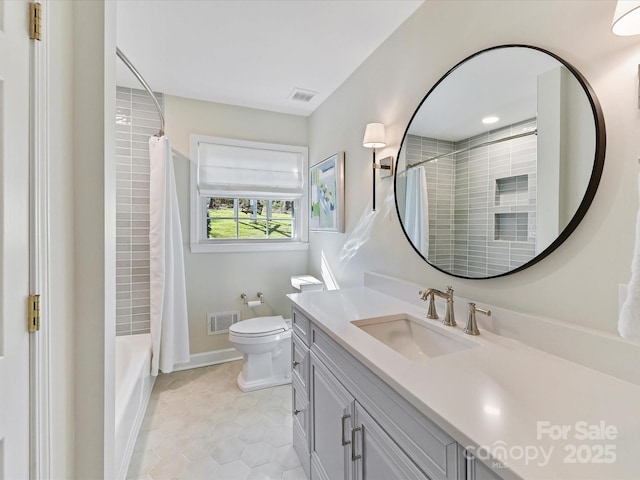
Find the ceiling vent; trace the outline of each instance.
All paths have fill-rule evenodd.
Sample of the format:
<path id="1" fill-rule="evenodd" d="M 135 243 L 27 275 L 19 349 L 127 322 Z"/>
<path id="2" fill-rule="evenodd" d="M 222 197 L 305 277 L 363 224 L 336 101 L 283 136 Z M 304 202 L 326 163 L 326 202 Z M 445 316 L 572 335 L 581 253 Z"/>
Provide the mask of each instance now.
<path id="1" fill-rule="evenodd" d="M 296 87 L 289 97 L 289 99 L 296 101 L 307 103 L 315 96 L 318 92 L 297 88 Z"/>

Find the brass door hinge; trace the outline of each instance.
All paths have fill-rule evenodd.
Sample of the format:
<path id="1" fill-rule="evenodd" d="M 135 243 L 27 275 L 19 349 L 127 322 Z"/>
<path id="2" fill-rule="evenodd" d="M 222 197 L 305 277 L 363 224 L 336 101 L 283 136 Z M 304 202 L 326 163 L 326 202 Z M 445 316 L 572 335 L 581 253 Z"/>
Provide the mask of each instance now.
<path id="1" fill-rule="evenodd" d="M 34 332 L 39 331 L 40 327 L 40 295 L 30 295 L 28 298 L 28 332 Z"/>
<path id="2" fill-rule="evenodd" d="M 31 39 L 41 40 L 42 32 L 42 19 L 41 4 L 36 2 L 31 2 L 29 5 L 29 19 L 30 17 L 29 34 Z"/>

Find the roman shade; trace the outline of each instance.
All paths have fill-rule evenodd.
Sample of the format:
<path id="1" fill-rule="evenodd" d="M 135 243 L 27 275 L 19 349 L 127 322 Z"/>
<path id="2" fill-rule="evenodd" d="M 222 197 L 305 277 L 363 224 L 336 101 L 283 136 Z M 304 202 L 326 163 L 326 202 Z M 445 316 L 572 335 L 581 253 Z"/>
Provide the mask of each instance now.
<path id="1" fill-rule="evenodd" d="M 199 141 L 197 159 L 197 188 L 201 196 L 222 197 L 241 197 L 269 199 L 293 199 L 302 197 L 304 192 L 304 158 L 300 152 L 281 149 L 250 147 Z"/>

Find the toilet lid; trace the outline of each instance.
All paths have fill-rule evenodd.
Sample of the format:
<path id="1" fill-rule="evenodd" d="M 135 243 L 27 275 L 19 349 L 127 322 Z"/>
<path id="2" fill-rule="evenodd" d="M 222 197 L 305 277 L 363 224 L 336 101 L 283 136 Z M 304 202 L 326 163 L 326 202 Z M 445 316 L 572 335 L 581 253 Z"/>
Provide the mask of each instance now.
<path id="1" fill-rule="evenodd" d="M 244 336 L 262 336 L 281 333 L 288 329 L 287 325 L 282 316 L 271 316 L 267 317 L 258 317 L 240 321 L 230 326 L 229 331 L 235 335 Z"/>

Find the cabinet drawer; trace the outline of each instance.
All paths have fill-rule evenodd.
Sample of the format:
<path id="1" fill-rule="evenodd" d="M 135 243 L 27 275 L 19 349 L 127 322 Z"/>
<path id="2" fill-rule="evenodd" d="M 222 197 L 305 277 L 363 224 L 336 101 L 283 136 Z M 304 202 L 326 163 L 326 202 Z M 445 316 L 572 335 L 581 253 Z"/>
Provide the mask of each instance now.
<path id="1" fill-rule="evenodd" d="M 293 427 L 293 446 L 305 472 L 308 479 L 310 476 L 310 438 L 309 433 L 310 411 L 306 389 L 302 387 L 294 377 L 292 381 L 292 405 Z"/>
<path id="2" fill-rule="evenodd" d="M 300 385 L 295 379 L 292 383 L 292 405 L 293 423 L 301 432 L 303 434 L 304 438 L 308 440 L 308 423 L 309 419 L 308 414 L 308 408 L 309 404 L 306 389 Z M 309 446 L 307 440 L 306 445 L 308 450 Z"/>
<path id="3" fill-rule="evenodd" d="M 310 343 L 310 321 L 305 316 L 295 309 L 293 309 L 292 314 L 292 325 L 293 331 L 303 342 L 308 347 Z"/>
<path id="4" fill-rule="evenodd" d="M 293 376 L 302 386 L 307 393 L 308 391 L 309 365 L 309 349 L 297 335 L 292 335 L 292 368 Z"/>
<path id="5" fill-rule="evenodd" d="M 296 427 L 294 422 L 293 433 L 293 446 L 296 453 L 307 478 L 311 478 L 310 470 L 311 468 L 311 460 L 309 452 L 304 446 L 308 440 L 300 429 Z"/>

